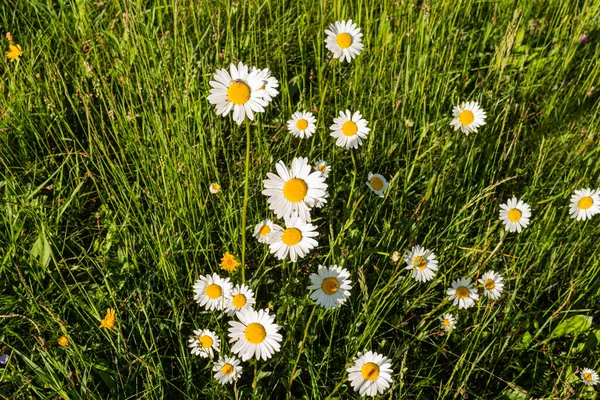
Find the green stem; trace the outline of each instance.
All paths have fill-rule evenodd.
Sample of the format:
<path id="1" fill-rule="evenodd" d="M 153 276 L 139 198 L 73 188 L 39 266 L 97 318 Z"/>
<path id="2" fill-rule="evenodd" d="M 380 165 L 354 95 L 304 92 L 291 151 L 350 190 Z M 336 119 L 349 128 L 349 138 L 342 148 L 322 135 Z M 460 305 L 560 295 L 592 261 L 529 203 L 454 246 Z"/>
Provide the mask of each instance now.
<path id="1" fill-rule="evenodd" d="M 353 164 L 353 175 L 350 192 L 347 203 L 346 208 L 346 210 L 350 208 L 351 201 L 353 192 L 354 190 L 357 172 L 356 162 L 355 158 L 354 151 L 350 150 Z"/>
<path id="2" fill-rule="evenodd" d="M 242 283 L 245 283 L 245 270 L 246 262 L 245 264 L 246 241 L 246 222 L 248 199 L 249 177 L 250 154 L 251 144 L 250 127 L 250 123 L 248 119 L 246 119 L 246 154 L 245 169 L 244 190 L 244 194 L 242 214 L 242 240 L 241 263 L 241 273 Z"/>
<path id="3" fill-rule="evenodd" d="M 286 398 L 290 398 L 289 397 L 291 393 L 291 389 L 296 369 L 307 337 L 309 327 L 316 310 L 317 305 L 315 304 L 313 308 L 305 328 L 303 338 L 300 344 L 297 356 L 295 361 L 293 367 L 288 387 L 288 392 Z"/>

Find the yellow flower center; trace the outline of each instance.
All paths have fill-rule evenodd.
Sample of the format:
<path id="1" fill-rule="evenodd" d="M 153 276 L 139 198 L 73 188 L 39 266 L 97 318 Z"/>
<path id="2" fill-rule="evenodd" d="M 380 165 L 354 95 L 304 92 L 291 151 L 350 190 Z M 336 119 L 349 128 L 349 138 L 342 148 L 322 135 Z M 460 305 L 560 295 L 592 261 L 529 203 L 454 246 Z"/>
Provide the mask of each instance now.
<path id="1" fill-rule="evenodd" d="M 229 86 L 227 93 L 228 100 L 237 105 L 242 105 L 246 103 L 250 99 L 251 95 L 251 90 L 248 84 L 242 81 L 233 81 Z"/>
<path id="2" fill-rule="evenodd" d="M 378 378 L 380 372 L 379 368 L 377 364 L 371 362 L 367 362 L 362 366 L 361 370 L 361 374 L 362 376 L 365 380 L 374 381 Z"/>
<path id="3" fill-rule="evenodd" d="M 222 294 L 222 289 L 219 285 L 215 284 L 211 284 L 206 287 L 206 296 L 211 299 L 215 299 L 219 298 Z"/>
<path id="4" fill-rule="evenodd" d="M 346 136 L 352 136 L 356 134 L 358 130 L 358 127 L 356 123 L 352 121 L 346 121 L 342 126 L 341 131 L 342 129 L 342 133 Z"/>
<path id="5" fill-rule="evenodd" d="M 283 243 L 289 246 L 291 246 L 295 245 L 301 241 L 302 237 L 302 232 L 297 228 L 288 228 L 284 230 L 284 231 L 281 238 Z"/>
<path id="6" fill-rule="evenodd" d="M 302 201 L 305 197 L 308 191 L 308 187 L 304 180 L 297 178 L 292 178 L 285 183 L 283 189 L 283 193 L 285 198 L 291 202 L 298 202 Z"/>
<path id="7" fill-rule="evenodd" d="M 347 33 L 341 33 L 336 35 L 336 42 L 340 48 L 344 49 L 350 47 L 352 43 L 352 37 Z"/>
<path id="8" fill-rule="evenodd" d="M 490 291 L 494 290 L 495 288 L 495 283 L 493 279 L 488 278 L 488 279 L 485 280 L 485 288 Z"/>
<path id="9" fill-rule="evenodd" d="M 213 344 L 213 340 L 210 336 L 206 335 L 205 335 L 201 337 L 200 338 L 199 340 L 203 348 L 210 348 Z"/>
<path id="10" fill-rule="evenodd" d="M 462 286 L 456 289 L 456 296 L 459 298 L 464 299 L 468 297 L 469 297 L 469 291 L 467 287 Z"/>
<path id="11" fill-rule="evenodd" d="M 587 382 L 591 382 L 593 379 L 592 374 L 588 372 L 584 372 L 586 373 L 583 373 L 583 377 Z"/>
<path id="12" fill-rule="evenodd" d="M 228 363 L 226 363 L 222 366 L 221 371 L 224 375 L 228 375 L 232 374 L 234 369 L 232 365 Z"/>
<path id="13" fill-rule="evenodd" d="M 469 110 L 463 110 L 459 115 L 459 122 L 463 125 L 465 126 L 471 124 L 474 120 L 475 118 L 473 112 Z"/>
<path id="14" fill-rule="evenodd" d="M 517 222 L 521 219 L 522 213 L 521 211 L 515 208 L 509 210 L 508 215 L 509 220 L 512 222 Z"/>
<path id="15" fill-rule="evenodd" d="M 443 322 L 443 326 L 447 326 L 446 327 L 450 326 L 450 320 L 448 319 L 444 319 Z"/>
<path id="16" fill-rule="evenodd" d="M 327 170 L 326 166 L 324 165 L 320 165 L 318 168 L 318 170 L 322 172 L 326 172 Z"/>
<path id="17" fill-rule="evenodd" d="M 301 119 L 297 121 L 296 126 L 299 130 L 305 130 L 308 126 L 308 121 L 305 119 Z"/>
<path id="18" fill-rule="evenodd" d="M 381 178 L 374 176 L 370 179 L 370 182 L 371 186 L 374 190 L 378 191 L 382 190 L 384 186 L 384 184 Z"/>
<path id="19" fill-rule="evenodd" d="M 271 232 L 271 228 L 267 225 L 263 225 L 260 229 L 259 233 L 261 237 L 262 236 L 265 236 Z"/>
<path id="20" fill-rule="evenodd" d="M 247 341 L 253 344 L 260 344 L 265 340 L 266 336 L 266 331 L 262 324 L 256 323 L 250 323 L 246 328 L 244 334 Z"/>
<path id="21" fill-rule="evenodd" d="M 232 303 L 234 306 L 235 307 L 239 309 L 245 306 L 247 302 L 247 301 L 246 297 L 242 294 L 235 294 L 232 299 Z"/>
<path id="22" fill-rule="evenodd" d="M 587 210 L 588 209 L 593 205 L 593 201 L 591 197 L 586 196 L 586 197 L 581 198 L 578 203 L 578 207 L 583 210 Z"/>
<path id="23" fill-rule="evenodd" d="M 331 295 L 337 292 L 339 288 L 339 283 L 337 279 L 333 277 L 330 277 L 323 280 L 321 286 L 322 291 L 327 295 Z"/>
<path id="24" fill-rule="evenodd" d="M 424 270 L 427 266 L 427 262 L 425 257 L 421 256 L 417 256 L 413 261 L 413 265 L 420 270 Z"/>

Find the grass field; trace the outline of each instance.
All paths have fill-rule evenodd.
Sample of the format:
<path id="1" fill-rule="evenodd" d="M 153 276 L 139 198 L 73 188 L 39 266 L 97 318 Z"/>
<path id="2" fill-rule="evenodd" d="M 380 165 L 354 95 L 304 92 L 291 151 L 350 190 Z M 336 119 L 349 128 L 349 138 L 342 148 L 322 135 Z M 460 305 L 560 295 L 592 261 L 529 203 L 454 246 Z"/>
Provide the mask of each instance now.
<path id="1" fill-rule="evenodd" d="M 349 384 L 347 370 L 358 351 L 372 350 L 391 359 L 393 384 L 380 398 L 441 399 L 563 399 L 598 398 L 598 388 L 582 384 L 580 368 L 600 369 L 600 216 L 581 222 L 569 217 L 569 199 L 576 189 L 600 187 L 600 0 L 449 1 L 333 0 L 312 1 L 122 0 L 0 0 L 0 79 L 0 352 L 10 357 L 0 368 L 0 393 L 3 398 L 171 398 L 342 399 L 359 397 Z M 281 350 L 267 361 L 248 360 L 235 388 L 213 380 L 212 361 L 191 355 L 187 344 L 193 330 L 207 328 L 221 336 L 223 353 L 228 354 L 227 315 L 203 310 L 194 300 L 193 284 L 199 276 L 214 272 L 241 283 L 241 268 L 231 275 L 218 266 L 226 250 L 240 258 L 245 234 L 245 280 L 257 295 L 257 308 L 270 308 L 283 336 Z M 289 165 L 294 157 L 307 157 L 311 165 L 320 158 L 331 164 L 328 204 L 313 215 L 319 246 L 296 263 L 279 261 L 251 235 L 257 222 L 274 217 L 262 192 L 264 179 L 280 159 Z M 249 196 L 246 231 L 242 231 L 247 126 L 218 115 L 207 99 L 214 72 L 239 61 L 270 70 L 279 81 L 281 94 L 250 123 Z M 320 309 L 309 297 L 309 275 L 320 265 L 338 264 L 349 270 L 353 288 L 348 302 L 335 310 Z M 457 277 L 475 278 L 492 269 L 505 277 L 504 293 L 496 302 L 484 297 L 473 308 L 459 310 L 448 301 L 446 290 Z M 363 32 L 364 51 L 350 63 L 340 63 L 325 47 L 325 30 L 333 21 L 354 20 Z M 340 110 L 360 110 L 372 130 L 358 151 L 337 147 L 328 129 Z M 405 255 L 416 243 L 436 252 L 440 270 L 429 283 L 414 282 L 404 263 L 389 259 L 394 250 Z M 486 125 L 468 136 L 450 127 L 453 105 L 476 100 L 487 113 Z M 508 233 L 499 219 L 500 204 L 515 196 L 532 206 L 531 224 L 520 233 Z M 301 108 L 315 113 L 318 131 L 309 139 L 293 138 L 285 122 Z M 382 199 L 365 186 L 369 172 L 379 172 L 391 182 Z M 450 335 L 441 331 L 439 318 L 448 311 L 459 317 Z M 7 32 L 22 49 L 20 60 L 9 63 Z M 116 309 L 116 327 L 99 328 L 107 308 Z M 222 185 L 218 195 L 208 192 L 211 181 Z M 68 347 L 57 344 L 60 336 L 68 337 Z"/>

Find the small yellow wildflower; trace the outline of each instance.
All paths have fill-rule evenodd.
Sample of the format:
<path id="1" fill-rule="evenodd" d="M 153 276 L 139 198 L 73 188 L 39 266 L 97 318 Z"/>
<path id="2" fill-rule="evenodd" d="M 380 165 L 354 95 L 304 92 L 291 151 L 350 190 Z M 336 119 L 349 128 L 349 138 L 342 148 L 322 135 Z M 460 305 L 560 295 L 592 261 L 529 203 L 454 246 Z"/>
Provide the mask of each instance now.
<path id="1" fill-rule="evenodd" d="M 9 50 L 6 54 L 7 58 L 12 62 L 16 60 L 19 60 L 19 58 L 22 54 L 22 50 L 20 45 L 15 45 L 11 43 L 10 45 L 9 43 Z"/>
<path id="2" fill-rule="evenodd" d="M 58 339 L 58 344 L 63 347 L 67 347 L 69 343 L 68 337 L 62 336 Z"/>
<path id="3" fill-rule="evenodd" d="M 235 271 L 237 267 L 241 265 L 235 258 L 233 255 L 228 252 L 226 252 L 221 260 L 221 265 L 220 263 L 221 268 L 231 272 Z"/>
<path id="4" fill-rule="evenodd" d="M 108 307 L 106 315 L 102 321 L 101 322 L 100 328 L 105 327 L 110 329 L 113 328 L 116 322 L 115 315 L 115 310 Z"/>

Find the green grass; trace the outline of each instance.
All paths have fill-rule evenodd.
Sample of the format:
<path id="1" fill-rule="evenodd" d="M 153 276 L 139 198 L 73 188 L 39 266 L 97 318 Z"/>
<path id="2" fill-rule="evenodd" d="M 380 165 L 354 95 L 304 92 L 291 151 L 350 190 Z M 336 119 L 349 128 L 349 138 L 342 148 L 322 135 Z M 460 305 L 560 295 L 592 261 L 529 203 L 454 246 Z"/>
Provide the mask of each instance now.
<path id="1" fill-rule="evenodd" d="M 569 217 L 569 198 L 576 188 L 599 188 L 600 1 L 596 0 L 484 1 L 252 1 L 182 0 L 132 1 L 1 0 L 0 33 L 10 32 L 24 50 L 20 62 L 0 62 L 0 348 L 10 359 L 0 370 L 0 394 L 5 398 L 235 398 L 234 389 L 212 380 L 211 362 L 191 355 L 186 343 L 194 328 L 217 330 L 226 345 L 227 318 L 201 309 L 193 300 L 192 285 L 199 275 L 215 272 L 225 250 L 240 255 L 242 234 L 247 235 L 246 278 L 257 294 L 257 307 L 272 309 L 284 337 L 282 350 L 267 362 L 246 362 L 237 389 L 238 398 L 355 398 L 345 371 L 358 351 L 369 349 L 392 358 L 394 384 L 381 398 L 559 399 L 597 396 L 597 389 L 584 387 L 574 372 L 580 367 L 600 368 L 600 284 L 599 218 L 578 222 Z M 330 162 L 329 204 L 316 214 L 320 246 L 298 263 L 283 265 L 250 235 L 255 223 L 270 216 L 261 182 L 279 159 L 289 164 L 296 155 Z M 271 69 L 279 81 L 281 94 L 252 124 L 247 231 L 241 229 L 245 161 L 245 127 L 217 115 L 206 99 L 213 72 L 236 61 Z M 454 310 L 444 292 L 454 278 L 478 276 L 491 268 L 506 277 L 505 291 L 499 301 L 482 300 L 475 308 L 458 311 L 458 328 L 450 335 L 440 335 L 439 316 Z M 354 288 L 347 304 L 335 311 L 316 309 L 308 297 L 309 273 L 334 262 L 350 270 Z M 332 59 L 324 44 L 326 26 L 341 19 L 353 19 L 364 32 L 365 51 L 349 65 Z M 328 133 L 334 117 L 344 109 L 360 110 L 373 130 L 357 151 L 339 149 Z M 435 251 L 441 267 L 433 282 L 415 283 L 402 265 L 390 262 L 391 252 L 405 253 L 416 243 Z M 487 126 L 467 137 L 449 127 L 452 106 L 467 100 L 478 100 L 488 115 Z M 532 205 L 532 223 L 520 234 L 507 234 L 498 218 L 499 205 L 514 195 Z M 286 120 L 299 108 L 317 111 L 318 132 L 309 140 L 294 139 L 285 129 Z M 383 173 L 391 182 L 384 199 L 374 196 L 364 184 L 369 171 Z M 114 330 L 98 329 L 107 307 L 115 308 L 118 324 Z M 223 190 L 216 196 L 207 192 L 210 182 L 219 182 Z M 70 347 L 58 347 L 57 338 L 68 335 Z M 589 35 L 588 43 L 578 43 L 584 31 Z M 288 385 L 298 358 L 292 387 Z"/>

